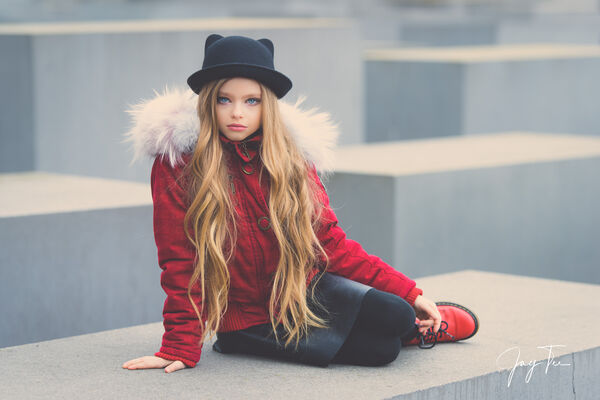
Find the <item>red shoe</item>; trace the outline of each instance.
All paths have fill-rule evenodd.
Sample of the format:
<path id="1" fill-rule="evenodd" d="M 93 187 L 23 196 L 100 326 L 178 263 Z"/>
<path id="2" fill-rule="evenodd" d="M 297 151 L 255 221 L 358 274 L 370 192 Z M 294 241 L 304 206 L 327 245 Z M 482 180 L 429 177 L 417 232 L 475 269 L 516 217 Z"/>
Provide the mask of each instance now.
<path id="1" fill-rule="evenodd" d="M 435 302 L 442 317 L 441 325 L 437 333 L 433 333 L 433 328 L 429 328 L 424 335 L 417 331 L 417 336 L 411 340 L 402 343 L 404 346 L 417 344 L 420 348 L 428 349 L 434 347 L 437 342 L 454 342 L 467 339 L 473 336 L 477 333 L 479 326 L 479 322 L 477 316 L 469 309 L 461 305 L 450 302 Z"/>

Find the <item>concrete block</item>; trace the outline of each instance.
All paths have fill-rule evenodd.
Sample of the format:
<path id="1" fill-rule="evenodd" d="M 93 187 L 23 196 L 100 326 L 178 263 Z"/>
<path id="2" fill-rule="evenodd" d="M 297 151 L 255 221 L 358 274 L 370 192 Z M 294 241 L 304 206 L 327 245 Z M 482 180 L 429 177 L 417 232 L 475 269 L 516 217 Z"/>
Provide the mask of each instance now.
<path id="1" fill-rule="evenodd" d="M 599 313 L 600 286 L 471 270 L 420 278 L 417 282 L 432 301 L 449 300 L 469 307 L 478 315 L 480 326 L 478 333 L 470 339 L 456 343 L 440 343 L 428 351 L 412 346 L 403 347 L 396 361 L 382 367 L 366 367 L 330 364 L 327 369 L 248 355 L 215 353 L 208 341 L 198 366 L 167 375 L 163 369 L 145 370 L 125 370 L 121 366 L 125 361 L 157 352 L 163 330 L 162 324 L 156 323 L 0 349 L 0 382 L 6 399 L 35 398 L 132 398 L 161 399 L 168 397 L 187 399 L 207 398 L 214 399 L 300 399 L 315 398 L 338 399 L 460 399 L 468 400 L 557 399 L 595 399 L 600 387 L 596 372 L 600 366 L 600 339 L 591 333 L 600 329 L 599 319 L 588 317 Z"/>
<path id="2" fill-rule="evenodd" d="M 468 268 L 585 282 L 600 283 L 600 250 L 597 239 L 600 235 L 600 181 L 596 178 L 600 166 L 600 138 L 586 136 L 513 132 L 347 146 L 338 149 L 334 175 L 326 183 L 330 198 L 342 227 L 370 253 L 377 255 L 398 269 L 416 277 Z"/>
<path id="3" fill-rule="evenodd" d="M 288 0 L 284 1 L 266 0 L 256 0 L 250 3 L 243 0 L 229 0 L 221 2 L 194 2 L 187 0 L 174 0 L 167 2 L 157 2 L 153 0 L 112 0 L 108 1 L 94 0 L 71 0 L 67 3 L 59 1 L 41 7 L 37 0 L 20 0 L 16 2 L 0 2 L 0 21 L 22 22 L 41 21 L 87 21 L 110 20 L 150 19 L 163 18 L 176 19 L 218 17 L 303 17 L 326 16 L 346 16 L 349 6 L 355 6 L 345 0 L 333 0 L 326 2 L 315 0 Z"/>
<path id="4" fill-rule="evenodd" d="M 370 49 L 365 51 L 366 63 L 366 91 L 365 102 L 366 118 L 365 133 L 367 142 L 384 141 L 520 130 L 599 135 L 600 117 L 595 106 L 600 88 L 600 79 L 596 72 L 600 67 L 600 46 L 552 45 L 530 45 Z"/>
<path id="5" fill-rule="evenodd" d="M 537 43 L 587 45 L 597 45 L 600 40 L 600 15 L 594 14 L 585 14 L 563 13 L 544 15 L 537 15 L 502 13 L 497 13 L 477 15 L 447 13 L 440 15 L 428 13 L 421 15 L 407 15 L 385 24 L 396 27 L 393 35 L 388 35 L 387 39 L 400 39 L 404 46 L 425 46 L 429 47 L 446 46 L 508 45 L 515 44 Z M 377 19 L 373 18 L 374 26 Z"/>
<path id="6" fill-rule="evenodd" d="M 0 35 L 0 48 L 4 54 L 0 62 L 0 91 L 11 96 L 4 96 L 0 108 L 0 171 L 20 171 L 33 170 L 35 163 L 35 152 L 34 121 L 32 117 L 34 113 L 34 105 L 33 84 L 31 75 L 32 55 L 30 50 L 31 43 L 28 37 L 24 35 L 15 35 L 11 38 Z"/>
<path id="7" fill-rule="evenodd" d="M 528 43 L 564 43 L 597 45 L 600 41 L 600 16 L 597 12 L 588 14 L 578 14 L 570 12 L 556 14 L 538 15 L 532 18 L 504 18 L 498 25 L 496 43 L 501 44 Z M 569 2 L 562 2 L 565 4 L 571 3 Z"/>
<path id="8" fill-rule="evenodd" d="M 158 265 L 152 225 L 152 203 L 149 184 L 144 184 L 66 175 L 37 172 L 35 173 L 0 174 L 0 313 L 3 317 L 0 332 L 0 347 L 9 346 L 158 321 L 162 319 L 162 306 L 164 299 L 159 279 L 160 269 Z"/>
<path id="9" fill-rule="evenodd" d="M 208 34 L 217 32 L 223 35 L 246 35 L 254 38 L 269 37 L 276 44 L 275 66 L 291 78 L 294 86 L 285 99 L 292 102 L 300 95 L 307 95 L 306 108 L 317 106 L 331 113 L 343 132 L 340 143 L 359 143 L 363 141 L 362 81 L 363 69 L 361 50 L 354 44 L 358 41 L 358 30 L 349 19 L 278 18 L 216 18 L 205 19 L 67 23 L 12 24 L 0 26 L 0 51 L 4 56 L 1 69 L 9 71 L 20 71 L 20 75 L 4 73 L 0 79 L 2 87 L 13 92 L 20 92 L 17 104 L 12 96 L 4 98 L 0 104 L 2 120 L 1 149 L 17 149 L 27 162 L 15 163 L 12 156 L 1 164 L 3 172 L 37 170 L 147 182 L 149 163 L 128 167 L 132 156 L 130 149 L 121 142 L 131 123 L 125 109 L 142 99 L 154 96 L 154 90 L 163 91 L 166 86 L 186 86 L 187 77 L 201 67 L 205 40 Z M 30 88 L 20 83 L 36 82 Z M 320 60 L 316 63 L 308 61 L 316 57 Z"/>
<path id="10" fill-rule="evenodd" d="M 497 19 L 486 17 L 468 17 L 464 15 L 454 16 L 450 15 L 439 18 L 407 18 L 399 25 L 398 29 L 399 35 L 403 42 L 410 46 L 455 46 L 478 45 L 487 45 L 496 43 L 497 29 Z"/>

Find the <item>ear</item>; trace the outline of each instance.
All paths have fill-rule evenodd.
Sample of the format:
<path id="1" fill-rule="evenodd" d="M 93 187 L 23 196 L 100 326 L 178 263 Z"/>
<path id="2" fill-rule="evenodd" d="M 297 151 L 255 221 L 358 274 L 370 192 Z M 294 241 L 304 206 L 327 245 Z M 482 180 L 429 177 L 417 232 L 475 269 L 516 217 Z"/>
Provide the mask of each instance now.
<path id="1" fill-rule="evenodd" d="M 215 42 L 218 40 L 223 38 L 223 36 L 216 34 L 212 34 L 208 36 L 205 42 L 205 55 L 208 48 L 209 47 Z"/>
<path id="2" fill-rule="evenodd" d="M 274 48 L 273 44 L 270 39 L 264 38 L 263 39 L 259 39 L 258 41 L 267 47 L 272 55 L 274 55 Z"/>

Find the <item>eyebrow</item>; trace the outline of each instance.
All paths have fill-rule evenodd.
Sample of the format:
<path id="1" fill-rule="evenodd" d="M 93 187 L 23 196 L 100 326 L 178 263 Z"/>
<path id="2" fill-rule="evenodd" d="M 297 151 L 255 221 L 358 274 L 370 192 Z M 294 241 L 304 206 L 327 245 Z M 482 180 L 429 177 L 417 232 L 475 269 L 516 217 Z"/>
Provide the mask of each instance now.
<path id="1" fill-rule="evenodd" d="M 255 97 L 260 98 L 260 94 L 251 94 L 247 95 L 242 97 Z M 228 96 L 231 97 L 232 95 L 228 93 L 219 91 L 218 95 Z"/>

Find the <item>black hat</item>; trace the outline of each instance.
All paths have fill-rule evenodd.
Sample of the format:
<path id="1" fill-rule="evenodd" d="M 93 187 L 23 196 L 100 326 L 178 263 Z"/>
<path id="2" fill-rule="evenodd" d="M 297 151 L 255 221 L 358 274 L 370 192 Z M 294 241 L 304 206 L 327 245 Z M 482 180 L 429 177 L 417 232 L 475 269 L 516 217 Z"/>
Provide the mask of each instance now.
<path id="1" fill-rule="evenodd" d="M 273 44 L 270 40 L 265 38 L 257 40 L 241 36 L 230 36 L 226 37 L 216 34 L 210 34 L 206 40 L 205 45 L 205 55 L 202 68 L 188 77 L 187 82 L 191 89 L 198 94 L 203 86 L 210 81 L 227 77 L 245 77 L 254 79 L 264 84 L 272 90 L 278 98 L 282 97 L 292 88 L 292 81 L 287 77 L 274 69 L 274 49 Z"/>

